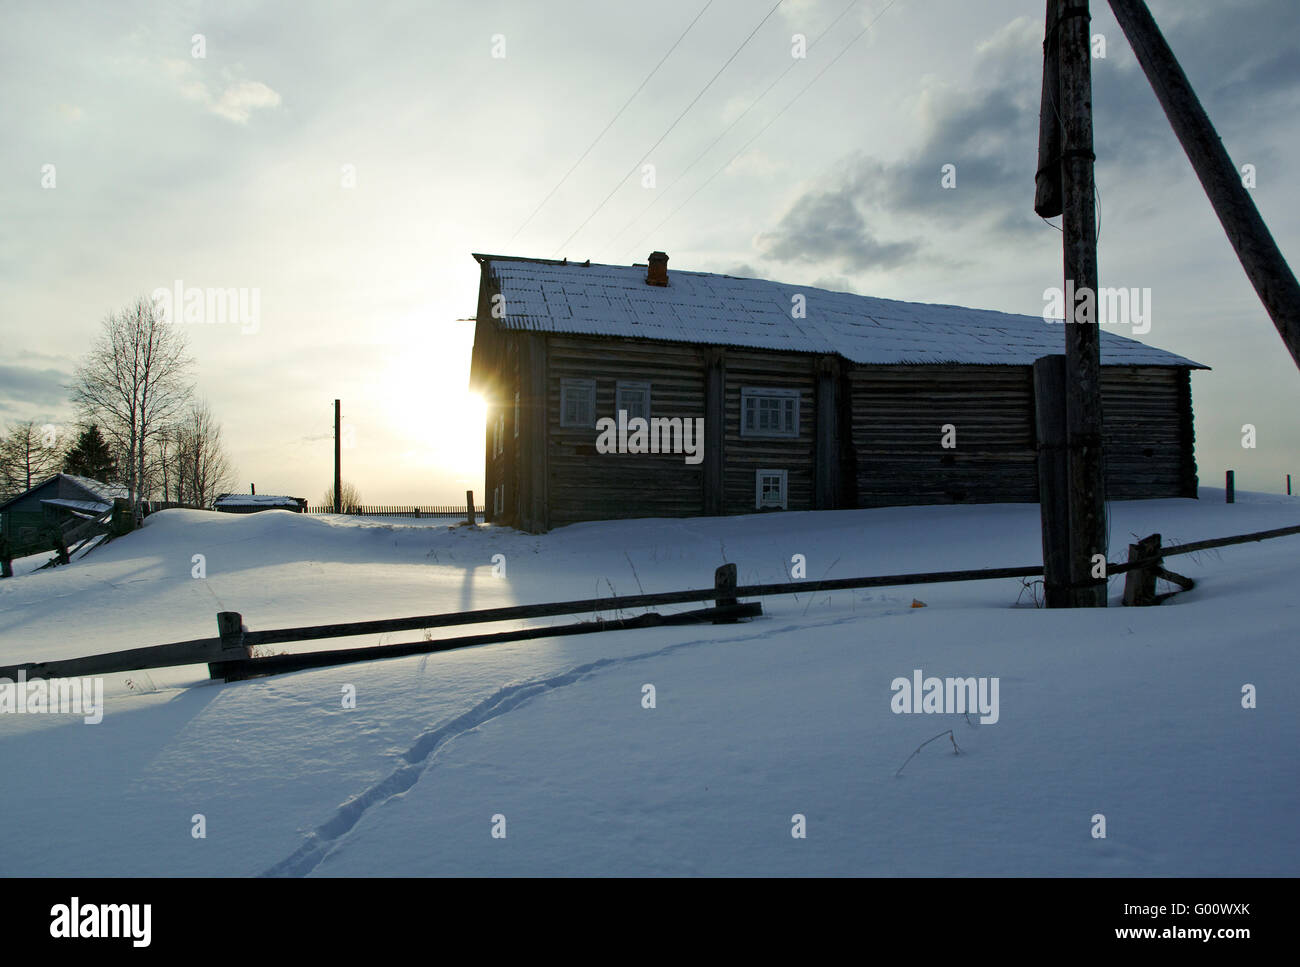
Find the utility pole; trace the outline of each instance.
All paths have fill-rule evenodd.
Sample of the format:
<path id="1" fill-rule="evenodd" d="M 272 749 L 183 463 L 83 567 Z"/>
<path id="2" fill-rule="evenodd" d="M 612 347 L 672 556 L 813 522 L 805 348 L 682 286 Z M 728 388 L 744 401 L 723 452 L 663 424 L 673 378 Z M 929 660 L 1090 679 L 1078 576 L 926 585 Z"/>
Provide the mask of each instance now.
<path id="1" fill-rule="evenodd" d="M 333 510 L 335 514 L 341 514 L 341 442 L 340 438 L 341 416 L 340 400 L 334 399 L 334 488 L 333 492 L 334 500 L 334 506 Z"/>
<path id="2" fill-rule="evenodd" d="M 1042 108 L 1035 209 L 1045 216 L 1059 212 L 1063 217 L 1063 269 L 1065 298 L 1064 435 L 1066 454 L 1066 507 L 1052 502 L 1051 495 L 1042 492 L 1045 562 L 1061 555 L 1045 553 L 1063 534 L 1068 542 L 1068 585 L 1058 599 L 1072 607 L 1106 607 L 1106 577 L 1094 577 L 1094 559 L 1106 560 L 1108 539 L 1105 516 L 1105 484 L 1102 459 L 1103 419 L 1100 386 L 1100 336 L 1097 299 L 1098 281 L 1094 195 L 1090 16 L 1088 0 L 1047 0 Z M 1069 517 L 1063 529 L 1055 518 L 1064 513 Z M 1053 170 L 1059 164 L 1059 184 Z"/>
<path id="3" fill-rule="evenodd" d="M 1300 367 L 1300 285 L 1277 246 L 1244 184 L 1242 173 L 1234 166 L 1189 82 L 1143 0 L 1110 0 L 1110 5 L 1196 173 L 1246 273 L 1295 362 Z"/>

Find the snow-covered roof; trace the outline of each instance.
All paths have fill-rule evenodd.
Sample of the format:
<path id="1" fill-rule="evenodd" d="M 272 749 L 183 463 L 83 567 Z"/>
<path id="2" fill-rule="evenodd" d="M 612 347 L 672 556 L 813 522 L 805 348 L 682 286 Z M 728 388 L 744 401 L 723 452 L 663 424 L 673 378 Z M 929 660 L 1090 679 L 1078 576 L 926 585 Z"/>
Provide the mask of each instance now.
<path id="1" fill-rule="evenodd" d="M 943 363 L 1028 365 L 1041 356 L 1064 352 L 1064 327 L 1039 317 L 937 304 L 912 303 L 728 275 L 670 270 L 668 287 L 647 285 L 645 267 L 541 262 L 494 256 L 475 256 L 487 264 L 504 298 L 504 315 L 496 323 L 506 329 L 633 338 L 839 355 L 858 364 L 910 364 Z M 1111 365 L 1209 367 L 1102 328 L 1101 363 Z M 792 319 L 793 296 L 803 295 L 807 317 Z"/>
<path id="2" fill-rule="evenodd" d="M 281 495 L 247 494 L 225 494 L 218 497 L 214 502 L 214 507 L 255 506 L 267 507 L 272 506 L 298 506 L 302 499 Z"/>
<path id="3" fill-rule="evenodd" d="M 42 504 L 55 506 L 77 511 L 82 511 L 94 514 L 103 514 L 112 508 L 112 504 L 107 502 L 82 501 L 58 498 L 40 500 Z"/>
<path id="4" fill-rule="evenodd" d="M 129 498 L 129 490 L 125 485 L 104 483 L 83 476 L 70 474 L 60 474 L 66 479 L 111 505 L 113 500 L 119 498 L 125 499 Z"/>

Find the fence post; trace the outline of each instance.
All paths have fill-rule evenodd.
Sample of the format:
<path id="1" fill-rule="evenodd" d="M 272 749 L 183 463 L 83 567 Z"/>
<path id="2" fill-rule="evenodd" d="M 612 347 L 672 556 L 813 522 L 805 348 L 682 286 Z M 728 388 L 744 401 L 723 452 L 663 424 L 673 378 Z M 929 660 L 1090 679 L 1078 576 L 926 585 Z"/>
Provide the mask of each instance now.
<path id="1" fill-rule="evenodd" d="M 476 527 L 476 520 L 474 503 L 473 490 L 466 491 L 467 509 L 467 523 Z"/>
<path id="2" fill-rule="evenodd" d="M 734 593 L 737 586 L 737 564 L 729 563 L 718 567 L 715 571 L 714 583 L 715 587 L 715 607 L 722 607 L 737 605 L 737 599 Z M 736 623 L 738 618 L 714 618 L 713 624 L 728 623 Z"/>
<path id="3" fill-rule="evenodd" d="M 1161 561 L 1158 559 L 1146 566 L 1127 572 L 1123 600 L 1124 606 L 1146 606 L 1155 604 L 1156 578 Z M 1128 560 L 1131 562 L 1159 555 L 1161 548 L 1161 534 L 1154 534 L 1134 544 L 1130 544 Z"/>
<path id="4" fill-rule="evenodd" d="M 8 540 L 4 537 L 0 535 L 0 578 L 9 578 L 13 576 L 11 551 Z"/>
<path id="5" fill-rule="evenodd" d="M 1230 504 L 1235 503 L 1235 475 L 1233 470 L 1226 470 L 1225 492 L 1226 496 L 1226 503 Z"/>
<path id="6" fill-rule="evenodd" d="M 1286 492 L 1287 496 L 1292 494 L 1291 483 L 1291 474 L 1288 473 L 1286 476 L 1286 485 L 1287 487 Z"/>
<path id="7" fill-rule="evenodd" d="M 243 645 L 244 633 L 241 613 L 236 612 L 218 612 L 217 617 L 218 629 L 223 654 L 232 661 L 209 662 L 208 666 L 210 679 L 224 678 L 228 681 L 233 680 L 229 673 L 231 662 L 246 660 L 250 657 L 249 650 Z"/>

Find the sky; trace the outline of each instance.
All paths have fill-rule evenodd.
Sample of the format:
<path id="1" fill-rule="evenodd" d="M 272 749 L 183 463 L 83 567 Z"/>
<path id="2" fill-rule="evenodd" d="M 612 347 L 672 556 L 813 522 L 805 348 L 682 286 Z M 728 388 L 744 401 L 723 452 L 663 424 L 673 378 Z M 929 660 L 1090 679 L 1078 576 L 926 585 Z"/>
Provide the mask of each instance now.
<path id="1" fill-rule="evenodd" d="M 241 488 L 320 499 L 332 481 L 333 399 L 344 401 L 344 475 L 369 503 L 453 503 L 482 488 L 483 407 L 467 390 L 479 272 L 471 252 L 630 264 L 663 249 L 672 269 L 724 272 L 879 296 L 1041 315 L 1045 288 L 1061 285 L 1061 232 L 1033 214 L 1044 2 L 1039 0 L 759 0 L 358 2 L 0 2 L 0 425 L 28 419 L 68 427 L 76 417 L 65 387 L 107 314 L 159 289 L 241 290 L 248 316 L 213 309 L 185 326 L 197 390 L 220 420 Z M 1191 376 L 1200 482 L 1217 487 L 1232 467 L 1238 488 L 1281 492 L 1288 472 L 1300 476 L 1300 374 L 1261 306 L 1107 5 L 1094 0 L 1092 30 L 1105 44 L 1093 63 L 1100 285 L 1151 290 L 1150 330 L 1139 339 L 1213 367 Z M 1300 253 L 1299 194 L 1293 160 L 1300 149 L 1300 62 L 1293 0 L 1149 1 L 1236 166 L 1254 165 L 1253 197 L 1285 256 Z M 941 186 L 946 164 L 955 165 L 955 188 Z"/>

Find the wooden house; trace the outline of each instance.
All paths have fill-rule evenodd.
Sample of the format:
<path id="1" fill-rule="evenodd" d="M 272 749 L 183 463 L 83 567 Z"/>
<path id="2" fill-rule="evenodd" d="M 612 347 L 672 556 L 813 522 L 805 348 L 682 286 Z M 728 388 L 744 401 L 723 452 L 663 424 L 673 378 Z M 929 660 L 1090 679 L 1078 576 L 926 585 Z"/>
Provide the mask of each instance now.
<path id="1" fill-rule="evenodd" d="M 485 449 L 486 519 L 534 531 L 591 519 L 739 514 L 768 509 L 805 510 L 955 502 L 1036 501 L 1038 488 L 1032 371 L 1035 358 L 1064 352 L 1063 325 L 1035 317 L 950 306 L 909 303 L 753 279 L 667 269 L 667 255 L 654 252 L 646 265 L 620 266 L 475 254 L 481 273 L 470 384 L 488 403 Z M 1189 373 L 1203 365 L 1102 328 L 1101 345 L 1107 493 L 1110 498 L 1197 496 Z M 685 439 L 689 427 L 699 428 L 703 440 Z M 638 418 L 651 430 L 636 436 Z"/>
<path id="2" fill-rule="evenodd" d="M 55 545 L 50 535 L 57 532 L 67 538 L 83 525 L 102 517 L 112 510 L 115 500 L 128 498 L 128 488 L 119 484 L 109 484 L 73 474 L 58 473 L 0 505 L 0 536 L 10 556 L 19 557 L 52 549 Z"/>

